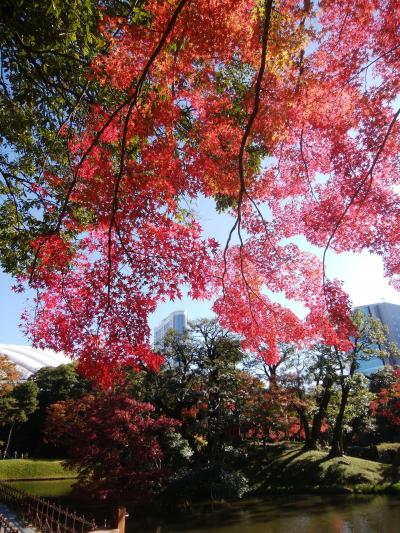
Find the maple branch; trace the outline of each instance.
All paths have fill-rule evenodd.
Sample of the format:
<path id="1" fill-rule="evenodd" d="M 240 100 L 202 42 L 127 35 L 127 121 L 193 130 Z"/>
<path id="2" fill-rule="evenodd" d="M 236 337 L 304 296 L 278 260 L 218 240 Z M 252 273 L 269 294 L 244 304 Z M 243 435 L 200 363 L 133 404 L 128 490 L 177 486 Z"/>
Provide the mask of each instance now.
<path id="1" fill-rule="evenodd" d="M 129 95 L 123 102 L 118 105 L 100 129 L 96 133 L 89 146 L 84 152 L 77 165 L 73 176 L 67 191 L 64 201 L 62 205 L 57 224 L 54 230 L 54 234 L 58 232 L 60 228 L 72 193 L 77 181 L 81 167 L 96 145 L 102 135 L 114 119 L 126 106 L 130 104 L 133 98 L 137 98 L 138 94 L 138 87 L 143 85 L 144 78 L 146 77 L 149 69 L 155 58 L 154 59 L 152 54 L 150 66 L 148 61 L 138 82 L 135 87 L 133 94 Z M 188 0 L 182 0 L 181 3 L 185 4 Z"/>
<path id="2" fill-rule="evenodd" d="M 152 54 L 147 62 L 137 83 L 134 91 L 131 97 L 127 113 L 125 119 L 122 140 L 119 170 L 115 183 L 113 195 L 111 216 L 109 225 L 108 236 L 108 253 L 107 298 L 107 304 L 105 314 L 107 313 L 110 306 L 111 274 L 112 264 L 112 234 L 119 202 L 119 190 L 121 181 L 124 173 L 125 167 L 126 146 L 129 122 L 140 93 L 151 67 L 164 46 L 168 37 L 174 28 L 176 21 L 188 0 L 181 0 L 175 10 L 162 36 Z"/>
<path id="3" fill-rule="evenodd" d="M 39 260 L 40 252 L 46 241 L 51 235 L 52 234 L 46 234 L 48 235 L 43 235 L 44 239 L 42 239 L 35 251 L 30 271 L 30 274 L 28 283 L 31 284 L 33 280 L 37 264 Z"/>
<path id="4" fill-rule="evenodd" d="M 240 225 L 241 221 L 239 218 L 238 227 L 238 235 L 240 242 L 240 270 L 242 279 L 246 289 L 247 297 L 249 305 L 249 309 L 252 317 L 254 321 L 258 324 L 258 322 L 254 314 L 252 305 L 250 292 L 253 292 L 253 294 L 257 294 L 251 288 L 246 278 L 244 269 L 243 254 L 243 249 L 244 245 L 240 229 Z"/>
<path id="5" fill-rule="evenodd" d="M 46 236 L 43 237 L 47 238 L 59 232 L 66 211 L 69 200 L 78 178 L 79 170 L 84 161 L 81 159 L 79 163 L 67 192 L 66 198 L 64 200 L 62 207 L 55 229 Z M 59 137 L 62 129 L 72 118 L 75 114 L 78 108 L 84 99 L 89 85 L 89 79 L 85 84 L 82 90 L 71 110 L 69 114 L 61 123 L 56 133 L 56 135 L 50 148 L 50 151 L 54 146 L 56 141 Z M 30 284 L 33 280 L 38 259 L 40 254 L 40 250 L 44 243 L 43 241 L 35 251 L 34 259 L 31 266 L 31 271 L 29 279 Z M 123 25 L 122 21 L 112 34 L 110 39 L 100 52 L 99 57 L 103 56 L 110 47 L 114 38 L 120 31 Z M 104 126 L 104 128 L 101 133 L 97 138 L 89 147 L 83 157 L 85 159 L 97 143 L 101 135 L 109 125 L 111 121 Z M 48 153 L 43 160 L 43 161 L 39 175 L 43 177 L 49 157 Z M 134 2 L 130 10 L 127 15 L 127 20 L 136 6 L 137 2 Z M 70 157 L 68 153 L 68 158 L 70 161 Z M 21 45 L 23 44 L 20 38 Z"/>
<path id="6" fill-rule="evenodd" d="M 304 154 L 303 147 L 304 127 L 301 130 L 300 141 L 299 145 L 301 157 L 304 166 L 305 172 L 306 177 L 308 182 L 311 193 L 315 201 L 318 202 L 318 199 L 316 198 L 314 190 L 311 181 L 309 173 L 308 164 Z"/>
<path id="7" fill-rule="evenodd" d="M 358 185 L 349 202 L 336 222 L 332 232 L 329 237 L 323 253 L 323 259 L 322 263 L 323 269 L 323 287 L 326 305 L 327 305 L 326 282 L 326 256 L 332 241 L 334 238 L 346 215 L 366 183 L 369 181 L 364 197 L 360 201 L 360 208 L 365 201 L 371 190 L 373 179 L 373 173 L 376 165 L 385 147 L 387 141 L 397 120 L 400 115 L 400 107 L 392 118 L 385 135 L 373 159 L 369 169 L 365 176 Z"/>
<path id="8" fill-rule="evenodd" d="M 375 63 L 381 59 L 389 55 L 400 47 L 400 43 L 399 43 L 384 53 L 377 57 L 371 61 L 365 66 L 357 72 L 348 80 L 347 79 L 346 85 L 349 84 L 356 78 L 365 70 L 366 70 Z"/>
<path id="9" fill-rule="evenodd" d="M 346 10 L 346 12 L 342 23 L 337 37 L 335 45 L 329 49 L 332 51 L 337 47 L 339 43 L 347 21 L 350 13 L 350 9 L 349 8 L 351 5 L 351 3 L 348 3 Z"/>
<path id="10" fill-rule="evenodd" d="M 230 231 L 223 255 L 224 265 L 224 269 L 222 279 L 223 288 L 227 269 L 227 252 L 232 235 L 236 228 L 238 228 L 239 238 L 241 242 L 240 247 L 240 253 L 242 253 L 243 243 L 240 231 L 240 227 L 242 214 L 242 205 L 244 193 L 249 197 L 246 187 L 245 179 L 244 158 L 244 153 L 251 133 L 252 127 L 259 111 L 261 96 L 261 87 L 266 66 L 267 52 L 269 37 L 269 33 L 271 21 L 271 14 L 273 6 L 273 0 L 265 0 L 265 15 L 263 27 L 261 57 L 261 61 L 256 81 L 254 102 L 253 109 L 248 119 L 241 142 L 239 153 L 239 178 L 240 186 L 238 198 L 237 218 L 233 226 Z"/>
<path id="11" fill-rule="evenodd" d="M 80 168 L 106 129 L 112 121 L 119 113 L 123 109 L 129 105 L 123 135 L 126 142 L 127 126 L 128 122 L 145 80 L 151 67 L 164 45 L 175 24 L 177 18 L 184 7 L 189 0 L 181 0 L 171 18 L 158 44 L 146 64 L 132 94 L 117 107 L 97 133 L 89 147 L 86 150 L 78 163 L 76 171 L 61 212 L 57 229 L 59 229 L 63 216 L 62 216 L 76 182 Z M 123 143 L 122 149 L 124 153 L 120 160 L 125 160 L 125 147 Z M 120 168 L 124 166 L 125 162 L 120 164 Z"/>
<path id="12" fill-rule="evenodd" d="M 66 118 L 62 121 L 57 131 L 54 139 L 50 147 L 50 152 L 54 148 L 56 140 L 58 139 L 64 126 L 71 121 L 85 97 L 89 84 L 89 80 L 87 80 L 80 94 L 81 95 L 77 95 L 77 99 L 70 112 Z M 39 176 L 43 176 L 48 162 L 50 157 L 50 153 L 47 153 L 44 158 L 41 168 Z"/>
<path id="13" fill-rule="evenodd" d="M 299 73 L 295 89 L 295 94 L 299 93 L 301 83 L 301 79 L 304 72 L 304 65 L 305 47 L 303 46 L 300 52 L 299 57 Z M 311 0 L 304 0 L 303 6 L 303 10 L 304 14 L 300 22 L 299 28 L 301 32 L 304 31 L 305 23 L 308 16 L 311 10 Z"/>
<path id="14" fill-rule="evenodd" d="M 125 254 L 128 260 L 128 263 L 131 267 L 136 264 L 133 258 L 133 256 L 141 257 L 141 259 L 149 257 L 149 255 L 143 252 L 139 252 L 128 249 L 127 245 L 124 243 L 123 238 L 119 224 L 116 221 L 114 225 L 117 236 L 118 234 L 118 239 Z M 168 258 L 160 254 L 156 254 L 152 253 L 150 257 L 154 258 L 158 259 L 165 262 Z"/>
<path id="15" fill-rule="evenodd" d="M 73 191 L 78 180 L 80 169 L 107 128 L 120 112 L 127 106 L 129 106 L 123 133 L 123 140 L 121 152 L 120 169 L 114 190 L 112 206 L 112 213 L 111 217 L 114 222 L 116 208 L 118 203 L 116 199 L 125 163 L 126 138 L 129 120 L 145 80 L 151 67 L 164 45 L 175 24 L 180 13 L 189 0 L 181 0 L 168 23 L 165 31 L 145 66 L 139 79 L 136 84 L 132 94 L 131 94 L 122 102 L 118 105 L 95 135 L 87 149 L 85 150 L 77 164 L 63 201 L 56 225 L 54 229 L 49 235 L 50 236 L 59 232 Z M 32 280 L 37 260 L 32 267 L 31 280 Z M 121 29 L 118 27 L 115 33 Z M 110 43 L 105 47 L 108 49 Z"/>
<path id="16" fill-rule="evenodd" d="M 253 109 L 249 117 L 240 146 L 239 157 L 239 175 L 240 181 L 239 202 L 238 211 L 241 212 L 241 201 L 246 190 L 244 163 L 244 153 L 251 133 L 252 127 L 259 111 L 261 96 L 261 87 L 266 65 L 267 50 L 272 7 L 273 3 L 273 0 L 265 0 L 265 11 L 266 9 L 262 41 L 262 45 L 261 62 L 256 82 L 255 91 L 254 104 Z"/>
<path id="17" fill-rule="evenodd" d="M 87 80 L 80 94 L 81 95 L 77 95 L 77 99 L 70 112 L 66 118 L 62 121 L 56 133 L 56 135 L 50 148 L 50 150 L 54 147 L 56 140 L 59 138 L 61 131 L 66 124 L 70 122 L 80 106 L 84 99 L 87 91 L 90 84 L 90 80 Z M 108 41 L 105 45 L 100 52 L 97 57 L 102 57 L 107 51 L 110 47 L 114 38 L 118 35 L 124 23 L 125 22 L 121 22 L 112 34 Z M 41 167 L 40 175 L 43 176 L 47 163 L 49 159 L 49 154 L 47 154 L 44 159 Z M 127 14 L 126 17 L 128 20 L 138 2 L 134 2 Z"/>

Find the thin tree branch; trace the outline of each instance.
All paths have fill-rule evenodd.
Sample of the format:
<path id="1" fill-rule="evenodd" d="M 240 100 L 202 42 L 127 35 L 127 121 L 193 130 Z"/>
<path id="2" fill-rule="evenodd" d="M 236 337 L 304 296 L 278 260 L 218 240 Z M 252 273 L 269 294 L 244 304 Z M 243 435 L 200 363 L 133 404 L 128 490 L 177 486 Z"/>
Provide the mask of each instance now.
<path id="1" fill-rule="evenodd" d="M 125 169 L 126 147 L 129 123 L 131 116 L 136 105 L 139 95 L 152 65 L 160 53 L 173 29 L 178 18 L 181 12 L 189 0 L 181 0 L 175 10 L 162 36 L 147 63 L 138 81 L 133 94 L 132 94 L 124 123 L 119 167 L 119 171 L 115 181 L 110 222 L 108 232 L 108 262 L 107 285 L 107 305 L 105 311 L 106 315 L 110 306 L 111 277 L 112 265 L 112 236 L 116 215 L 119 205 L 119 191 L 120 185 Z"/>
<path id="2" fill-rule="evenodd" d="M 240 185 L 238 198 L 237 217 L 235 222 L 230 231 L 226 245 L 223 253 L 224 267 L 222 278 L 222 282 L 223 288 L 227 269 L 227 251 L 234 231 L 238 228 L 240 242 L 240 254 L 242 254 L 243 243 L 240 231 L 240 227 L 242 215 L 242 208 L 243 198 L 245 194 L 248 196 L 245 179 L 244 155 L 248 140 L 250 136 L 253 125 L 259 111 L 261 96 L 261 88 L 266 66 L 268 42 L 269 42 L 269 33 L 271 22 L 271 14 L 273 6 L 273 0 L 265 0 L 264 6 L 265 10 L 264 19 L 262 39 L 261 60 L 256 82 L 255 89 L 254 103 L 252 111 L 248 118 L 244 133 L 241 141 L 239 153 L 239 185 Z M 225 293 L 224 287 L 223 292 Z"/>
<path id="3" fill-rule="evenodd" d="M 394 115 L 389 125 L 385 135 L 373 159 L 369 169 L 364 178 L 359 183 L 349 201 L 336 223 L 329 237 L 323 253 L 323 258 L 322 262 L 323 266 L 323 286 L 326 305 L 328 306 L 326 287 L 326 256 L 332 242 L 345 217 L 355 201 L 357 197 L 365 185 L 368 183 L 366 192 L 365 192 L 364 196 L 360 202 L 360 206 L 364 203 L 370 192 L 373 181 L 373 173 L 376 165 L 385 147 L 387 141 L 400 114 L 400 107 Z"/>
<path id="4" fill-rule="evenodd" d="M 57 234 L 60 230 L 71 196 L 77 182 L 82 166 L 107 128 L 119 113 L 127 106 L 129 106 L 125 121 L 122 143 L 119 170 L 114 189 L 110 227 L 112 229 L 115 220 L 115 216 L 118 206 L 118 197 L 119 187 L 125 165 L 125 160 L 126 142 L 129 120 L 136 104 L 143 85 L 148 75 L 150 68 L 161 51 L 166 41 L 172 30 L 179 15 L 189 0 L 181 0 L 168 23 L 166 28 L 158 44 L 146 64 L 139 79 L 136 84 L 132 93 L 121 103 L 116 108 L 110 115 L 103 125 L 96 133 L 89 146 L 84 152 L 77 164 L 62 204 L 56 225 L 51 234 Z M 32 278 L 36 261 L 34 262 L 31 278 Z"/>

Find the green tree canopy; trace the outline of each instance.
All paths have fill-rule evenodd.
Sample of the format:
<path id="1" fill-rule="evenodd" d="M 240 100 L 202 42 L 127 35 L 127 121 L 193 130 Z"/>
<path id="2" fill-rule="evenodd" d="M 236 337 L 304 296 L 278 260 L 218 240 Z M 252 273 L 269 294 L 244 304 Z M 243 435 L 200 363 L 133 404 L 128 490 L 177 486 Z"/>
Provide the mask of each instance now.
<path id="1" fill-rule="evenodd" d="M 13 428 L 16 423 L 22 423 L 26 422 L 31 414 L 34 413 L 38 406 L 38 398 L 37 400 L 38 390 L 37 385 L 32 382 L 27 381 L 16 384 L 8 395 L 0 397 L 0 426 L 8 426 L 9 428 L 7 442 L 3 453 L 3 457 L 7 456 L 8 450 L 10 445 Z"/>
<path id="2" fill-rule="evenodd" d="M 94 103 L 104 102 L 106 97 L 98 83 L 88 76 L 88 70 L 93 56 L 106 52 L 108 44 L 98 28 L 99 23 L 106 14 L 111 13 L 122 17 L 133 16 L 140 2 L 81 0 L 4 0 L 0 6 L 0 246 L 0 262 L 5 271 L 15 274 L 24 270 L 27 264 L 33 260 L 32 253 L 28 245 L 37 235 L 54 231 L 55 222 L 50 214 L 53 206 L 56 212 L 65 194 L 71 172 L 67 151 L 69 126 L 73 126 L 75 132 L 79 132 L 89 107 Z M 49 193 L 47 206 L 43 202 L 43 197 L 38 192 L 43 184 L 43 177 L 46 173 L 59 176 L 61 180 Z"/>

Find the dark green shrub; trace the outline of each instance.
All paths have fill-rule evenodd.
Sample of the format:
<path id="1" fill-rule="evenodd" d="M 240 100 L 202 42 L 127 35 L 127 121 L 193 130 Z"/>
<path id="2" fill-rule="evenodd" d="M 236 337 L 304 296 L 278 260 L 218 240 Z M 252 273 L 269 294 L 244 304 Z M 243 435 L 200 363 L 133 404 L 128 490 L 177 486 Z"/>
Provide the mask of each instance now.
<path id="1" fill-rule="evenodd" d="M 207 466 L 197 467 L 190 470 L 186 469 L 177 474 L 171 481 L 163 494 L 163 498 L 169 500 L 175 500 L 196 501 L 214 499 L 233 499 L 240 498 L 249 490 L 248 479 L 240 472 L 227 465 L 221 464 L 212 464 Z"/>

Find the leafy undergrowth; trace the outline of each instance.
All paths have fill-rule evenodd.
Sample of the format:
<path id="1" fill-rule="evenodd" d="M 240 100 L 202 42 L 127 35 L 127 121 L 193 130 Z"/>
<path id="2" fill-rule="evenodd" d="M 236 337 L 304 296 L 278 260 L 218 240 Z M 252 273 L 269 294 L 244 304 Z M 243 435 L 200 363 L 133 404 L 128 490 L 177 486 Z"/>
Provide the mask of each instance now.
<path id="1" fill-rule="evenodd" d="M 46 460 L 24 459 L 9 459 L 0 461 L 0 480 L 8 480 L 59 479 L 71 479 L 76 477 L 76 472 L 70 470 L 65 468 L 62 461 L 58 460 Z"/>
<path id="2" fill-rule="evenodd" d="M 303 451 L 301 445 L 289 444 L 268 446 L 262 462 L 257 465 L 254 463 L 253 472 L 249 472 L 250 478 L 259 492 L 283 490 L 304 491 L 337 491 L 374 492 L 375 488 L 379 492 L 389 492 L 398 489 L 399 471 L 397 467 L 359 458 L 346 456 L 328 459 L 326 451 Z"/>

